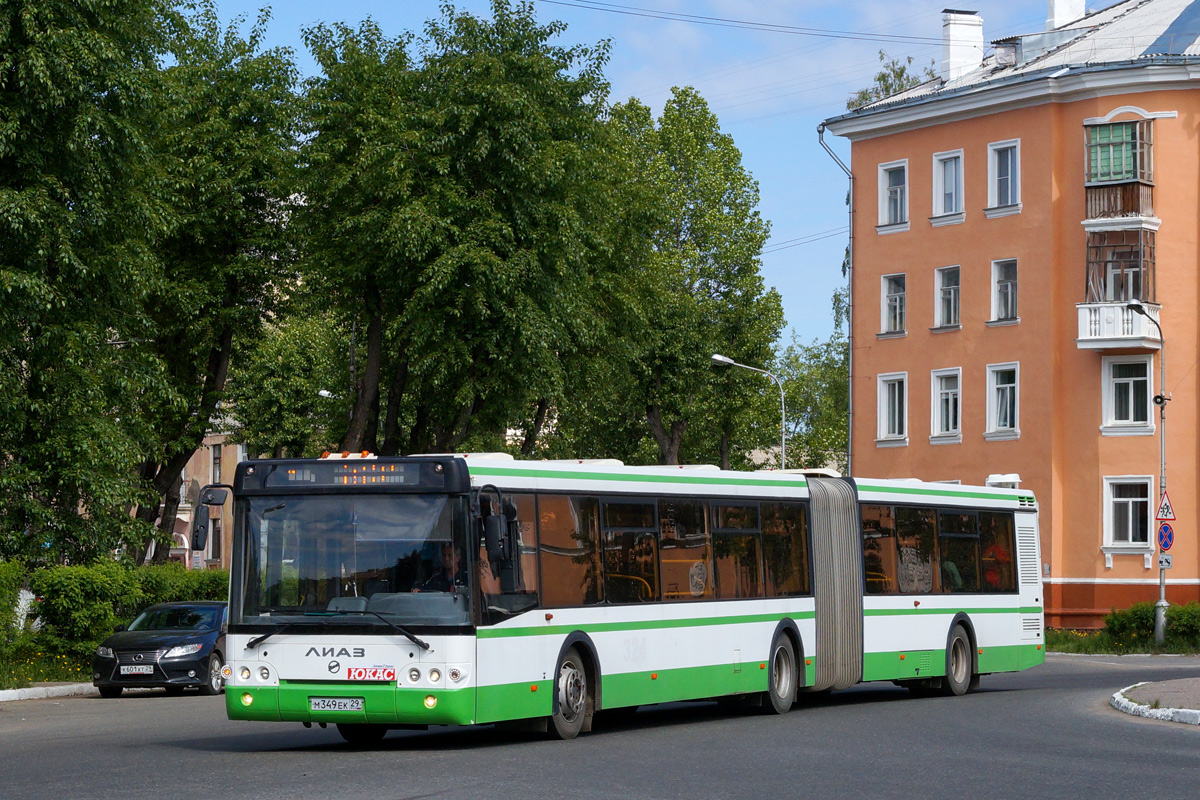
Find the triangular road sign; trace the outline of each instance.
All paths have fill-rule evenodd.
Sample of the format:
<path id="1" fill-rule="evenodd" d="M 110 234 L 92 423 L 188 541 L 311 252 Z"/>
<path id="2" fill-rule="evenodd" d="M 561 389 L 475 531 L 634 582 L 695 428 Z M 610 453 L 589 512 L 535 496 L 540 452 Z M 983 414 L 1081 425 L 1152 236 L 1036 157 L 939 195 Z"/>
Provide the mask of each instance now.
<path id="1" fill-rule="evenodd" d="M 1157 510 L 1156 519 L 1160 521 L 1174 521 L 1176 520 L 1170 500 L 1166 491 L 1164 490 Z"/>

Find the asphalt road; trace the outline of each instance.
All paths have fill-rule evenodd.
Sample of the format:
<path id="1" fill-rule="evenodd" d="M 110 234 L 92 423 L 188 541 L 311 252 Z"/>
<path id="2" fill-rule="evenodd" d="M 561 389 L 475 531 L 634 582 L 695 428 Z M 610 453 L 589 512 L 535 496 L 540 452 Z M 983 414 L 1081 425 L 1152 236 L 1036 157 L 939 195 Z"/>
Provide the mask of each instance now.
<path id="1" fill-rule="evenodd" d="M 391 733 L 379 746 L 359 750 L 344 743 L 333 728 L 305 730 L 299 724 L 230 722 L 225 718 L 223 699 L 145 693 L 109 700 L 90 697 L 0 703 L 0 798 L 273 798 L 475 798 L 491 800 L 550 797 L 611 798 L 1071 798 L 1195 798 L 1200 781 L 1200 726 L 1152 721 L 1115 712 L 1106 704 L 1112 692 L 1136 682 L 1200 676 L 1200 659 L 1161 657 L 1052 657 L 1047 664 L 1024 673 L 985 677 L 980 691 L 960 698 L 916 698 L 890 685 L 869 685 L 803 700 L 788 715 L 773 717 L 721 711 L 712 704 L 679 704 L 643 709 L 628 722 L 607 726 L 567 743 L 479 728 Z"/>

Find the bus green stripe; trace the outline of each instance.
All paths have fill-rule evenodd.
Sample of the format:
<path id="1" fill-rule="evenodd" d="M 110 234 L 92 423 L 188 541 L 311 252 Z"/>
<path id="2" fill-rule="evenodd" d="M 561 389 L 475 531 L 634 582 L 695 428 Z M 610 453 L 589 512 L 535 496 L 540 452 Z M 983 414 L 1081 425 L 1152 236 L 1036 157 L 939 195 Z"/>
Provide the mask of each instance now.
<path id="1" fill-rule="evenodd" d="M 1013 502 L 1017 502 L 1023 499 L 1030 499 L 1028 495 L 1014 495 L 979 492 L 923 488 L 908 486 L 886 486 L 867 484 L 859 482 L 857 486 L 859 492 L 873 492 L 887 494 L 895 494 L 918 495 L 964 499 L 1005 500 Z"/>
<path id="2" fill-rule="evenodd" d="M 688 474 L 670 476 L 636 473 L 568 472 L 539 469 L 523 469 L 488 467 L 477 467 L 469 464 L 471 474 L 486 476 L 531 477 L 564 480 L 585 480 L 666 484 L 721 485 L 764 487 L 807 488 L 807 482 L 802 479 L 724 478 L 719 478 Z"/>
<path id="3" fill-rule="evenodd" d="M 1030 614 L 1041 613 L 1043 609 L 1039 607 L 1023 607 L 1015 608 L 1010 607 L 1006 608 L 913 608 L 891 609 L 870 609 L 864 610 L 864 617 L 879 616 L 906 616 L 939 615 L 963 613 L 968 615 L 985 614 Z"/>
<path id="4" fill-rule="evenodd" d="M 486 639 L 531 636 L 564 635 L 579 630 L 590 633 L 698 627 L 768 622 L 777 622 L 786 617 L 793 619 L 810 619 L 814 617 L 814 611 L 765 614 L 720 617 L 692 618 L 666 620 L 649 620 L 626 622 L 594 623 L 582 623 L 575 625 L 557 625 L 541 627 L 503 628 L 482 628 L 477 631 L 477 638 Z"/>

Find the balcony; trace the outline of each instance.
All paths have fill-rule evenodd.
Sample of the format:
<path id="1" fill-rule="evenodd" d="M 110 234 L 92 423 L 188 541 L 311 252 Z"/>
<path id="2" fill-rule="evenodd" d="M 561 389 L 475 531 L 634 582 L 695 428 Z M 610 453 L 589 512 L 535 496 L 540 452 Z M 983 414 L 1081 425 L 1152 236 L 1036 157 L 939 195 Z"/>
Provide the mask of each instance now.
<path id="1" fill-rule="evenodd" d="M 1076 304 L 1078 311 L 1078 335 L 1076 341 L 1078 349 L 1101 350 L 1121 348 L 1160 349 L 1161 341 L 1157 327 L 1151 320 L 1128 309 L 1125 301 L 1115 302 L 1093 302 Z M 1143 303 L 1145 310 L 1156 322 L 1159 316 L 1160 304 Z"/>

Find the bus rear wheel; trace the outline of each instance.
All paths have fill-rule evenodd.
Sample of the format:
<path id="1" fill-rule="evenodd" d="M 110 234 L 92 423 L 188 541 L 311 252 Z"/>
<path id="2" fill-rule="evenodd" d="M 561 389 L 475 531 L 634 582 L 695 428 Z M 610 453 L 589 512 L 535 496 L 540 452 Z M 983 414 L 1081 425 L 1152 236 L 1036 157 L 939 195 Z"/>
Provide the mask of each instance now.
<path id="1" fill-rule="evenodd" d="M 550 719 L 551 723 L 550 730 L 555 737 L 566 740 L 575 738 L 583 729 L 590 710 L 590 692 L 585 664 L 578 649 L 570 647 L 559 664 L 557 674 L 555 704 L 556 708 Z"/>
<path id="2" fill-rule="evenodd" d="M 384 738 L 388 730 L 386 726 L 381 724 L 359 723 L 338 723 L 336 727 L 339 733 L 348 743 L 356 745 L 367 745 L 377 743 Z"/>
<path id="3" fill-rule="evenodd" d="M 795 700 L 797 688 L 797 666 L 794 648 L 790 638 L 785 634 L 780 634 L 772 645 L 769 678 L 769 688 L 766 694 L 767 702 L 763 704 L 763 710 L 768 713 L 780 714 L 787 713 Z"/>
<path id="4" fill-rule="evenodd" d="M 941 689 L 943 694 L 947 696 L 960 696 L 966 693 L 972 682 L 973 672 L 969 639 L 961 626 L 956 626 L 952 634 L 947 655 L 947 673 L 943 679 Z"/>

